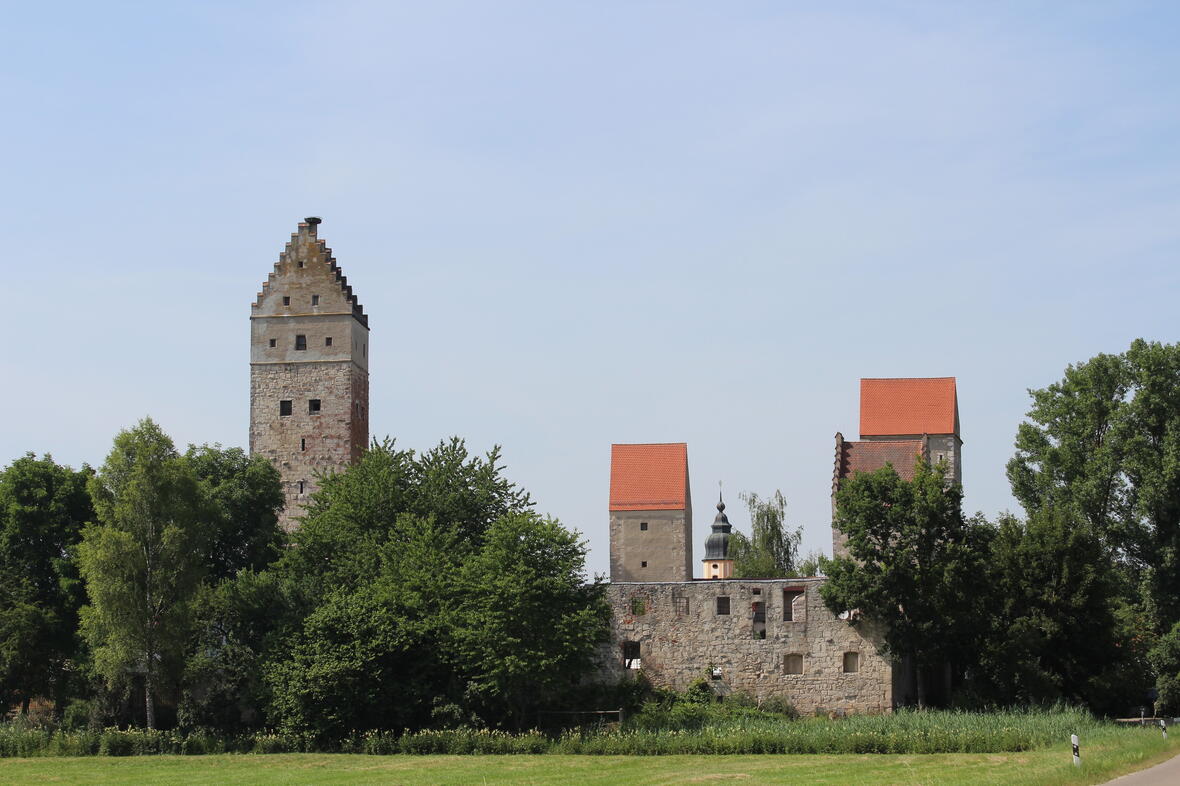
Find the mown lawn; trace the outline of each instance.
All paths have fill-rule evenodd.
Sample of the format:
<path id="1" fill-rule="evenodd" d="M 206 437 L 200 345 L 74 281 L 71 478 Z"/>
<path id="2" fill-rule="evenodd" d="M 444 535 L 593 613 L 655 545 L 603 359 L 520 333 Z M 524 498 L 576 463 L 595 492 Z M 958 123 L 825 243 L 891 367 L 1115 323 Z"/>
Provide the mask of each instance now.
<path id="1" fill-rule="evenodd" d="M 1084 766 L 1073 767 L 1068 743 L 1030 752 L 1001 754 L 657 756 L 375 756 L 336 754 L 308 754 L 110 757 L 54 757 L 0 760 L 0 783 L 174 784 L 333 784 L 338 783 L 427 784 L 670 784 L 740 781 L 745 783 L 882 784 L 1093 784 L 1162 760 L 1180 752 L 1180 741 L 1165 741 L 1151 730 L 1113 730 L 1083 744 Z"/>

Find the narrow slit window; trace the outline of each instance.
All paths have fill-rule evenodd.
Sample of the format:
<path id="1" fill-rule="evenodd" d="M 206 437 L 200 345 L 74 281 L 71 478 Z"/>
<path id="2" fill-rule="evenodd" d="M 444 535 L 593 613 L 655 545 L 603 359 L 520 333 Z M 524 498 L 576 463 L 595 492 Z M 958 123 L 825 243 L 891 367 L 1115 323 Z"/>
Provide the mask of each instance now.
<path id="1" fill-rule="evenodd" d="M 306 335 L 298 334 L 295 340 L 295 350 L 303 351 L 307 349 L 307 344 Z"/>
<path id="2" fill-rule="evenodd" d="M 310 399 L 308 403 L 308 408 L 309 414 L 319 414 L 321 410 L 321 400 L 317 399 Z"/>
<path id="3" fill-rule="evenodd" d="M 305 451 L 306 449 L 306 438 L 301 438 L 301 451 Z"/>
<path id="4" fill-rule="evenodd" d="M 314 306 L 318 306 L 319 304 L 319 295 L 312 295 L 311 298 L 311 305 Z"/>
<path id="5" fill-rule="evenodd" d="M 288 416 L 292 414 L 292 400 L 282 400 L 279 402 L 280 406 L 280 416 Z"/>
<path id="6" fill-rule="evenodd" d="M 305 482 L 301 480 L 298 483 L 298 493 L 301 497 L 304 493 L 305 487 Z"/>
<path id="7" fill-rule="evenodd" d="M 718 596 L 716 599 L 716 615 L 730 615 L 730 598 L 727 596 Z"/>

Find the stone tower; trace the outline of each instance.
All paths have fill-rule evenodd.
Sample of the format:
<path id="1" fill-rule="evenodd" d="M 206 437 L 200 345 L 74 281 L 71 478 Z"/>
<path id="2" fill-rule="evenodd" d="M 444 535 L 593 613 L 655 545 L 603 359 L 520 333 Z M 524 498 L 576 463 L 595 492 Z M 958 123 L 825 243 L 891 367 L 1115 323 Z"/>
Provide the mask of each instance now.
<path id="1" fill-rule="evenodd" d="M 905 480 L 913 480 L 916 460 L 920 458 L 932 463 L 945 465 L 948 480 L 962 484 L 961 452 L 963 443 L 960 433 L 956 380 L 953 376 L 940 378 L 914 378 L 860 379 L 860 441 L 847 441 L 837 432 L 832 491 L 833 523 L 836 515 L 836 496 L 842 481 L 860 472 L 872 472 L 889 465 Z M 846 555 L 846 536 L 833 525 L 833 555 Z"/>
<path id="2" fill-rule="evenodd" d="M 686 443 L 665 444 L 612 444 L 610 495 L 610 566 L 612 582 L 688 581 L 692 579 L 691 551 L 692 511 L 689 490 Z"/>
<path id="3" fill-rule="evenodd" d="M 342 469 L 359 457 L 368 444 L 369 394 L 368 353 L 369 330 L 367 317 L 324 241 L 316 236 L 321 219 L 311 216 L 299 225 L 251 307 L 250 452 L 268 457 L 280 472 L 286 503 L 279 522 L 287 532 L 299 525 L 297 519 L 312 492 L 317 488 L 316 474 Z"/>

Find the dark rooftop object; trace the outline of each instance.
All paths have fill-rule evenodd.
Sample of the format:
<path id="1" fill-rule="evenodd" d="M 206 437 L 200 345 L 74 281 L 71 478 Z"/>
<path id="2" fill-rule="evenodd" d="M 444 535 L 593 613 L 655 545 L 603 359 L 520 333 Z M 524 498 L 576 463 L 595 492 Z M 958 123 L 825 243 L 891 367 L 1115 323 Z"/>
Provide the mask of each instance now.
<path id="1" fill-rule="evenodd" d="M 705 560 L 724 560 L 729 559 L 728 550 L 732 527 L 724 512 L 726 507 L 719 494 L 719 501 L 716 507 L 718 512 L 712 525 L 712 532 L 707 538 L 705 544 Z"/>

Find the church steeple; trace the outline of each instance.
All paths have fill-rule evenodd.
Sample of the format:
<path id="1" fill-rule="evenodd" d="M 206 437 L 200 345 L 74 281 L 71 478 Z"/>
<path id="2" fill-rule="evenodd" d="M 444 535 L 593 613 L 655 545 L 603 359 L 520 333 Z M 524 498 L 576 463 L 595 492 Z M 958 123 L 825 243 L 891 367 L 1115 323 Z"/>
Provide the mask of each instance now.
<path id="1" fill-rule="evenodd" d="M 724 511 L 726 507 L 719 491 L 719 501 L 716 507 L 718 512 L 712 525 L 712 531 L 705 541 L 705 556 L 703 562 L 704 579 L 726 579 L 732 577 L 733 567 L 733 561 L 729 552 L 732 527 Z"/>

